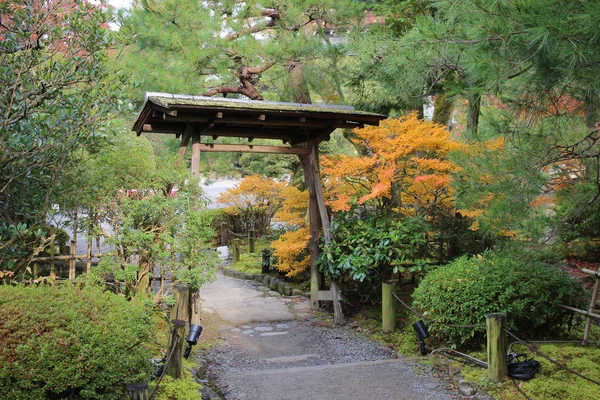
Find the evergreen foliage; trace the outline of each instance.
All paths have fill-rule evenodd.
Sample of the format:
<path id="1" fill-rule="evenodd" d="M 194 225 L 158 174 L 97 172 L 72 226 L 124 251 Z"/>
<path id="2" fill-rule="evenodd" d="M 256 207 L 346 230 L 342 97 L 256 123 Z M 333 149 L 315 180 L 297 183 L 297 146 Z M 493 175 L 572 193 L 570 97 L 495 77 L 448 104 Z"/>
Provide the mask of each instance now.
<path id="1" fill-rule="evenodd" d="M 128 302 L 123 298 L 93 286 L 75 287 L 68 284 L 59 286 L 24 287 L 0 285 L 0 341 L 2 345 L 0 352 L 0 397 L 7 400 L 52 399 L 72 398 L 117 400 L 122 398 L 125 384 L 148 381 L 152 370 L 149 350 L 143 346 L 153 338 L 154 327 L 147 304 L 139 302 Z"/>
<path id="2" fill-rule="evenodd" d="M 543 259 L 532 250 L 513 245 L 496 252 L 487 252 L 474 257 L 463 256 L 429 273 L 420 283 L 413 295 L 413 304 L 417 309 L 426 314 L 430 332 L 455 346 L 471 345 L 484 342 L 485 336 L 485 326 L 457 327 L 450 325 L 471 325 L 484 324 L 487 313 L 505 313 L 507 317 L 508 329 L 521 337 L 532 337 L 538 338 L 564 334 L 571 316 L 571 312 L 558 307 L 562 304 L 578 308 L 584 308 L 589 295 L 583 288 L 582 283 L 554 264 Z"/>

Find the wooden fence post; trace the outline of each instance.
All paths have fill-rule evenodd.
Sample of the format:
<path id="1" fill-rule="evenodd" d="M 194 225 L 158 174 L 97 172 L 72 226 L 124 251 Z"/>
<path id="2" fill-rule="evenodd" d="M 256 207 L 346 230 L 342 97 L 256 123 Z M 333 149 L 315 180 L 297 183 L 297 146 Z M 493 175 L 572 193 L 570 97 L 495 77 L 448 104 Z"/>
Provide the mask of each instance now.
<path id="1" fill-rule="evenodd" d="M 507 336 L 505 331 L 507 327 L 506 315 L 501 313 L 491 313 L 486 316 L 487 338 L 488 372 L 488 376 L 491 381 L 496 383 L 503 382 L 507 377 L 508 371 L 507 364 Z"/>
<path id="2" fill-rule="evenodd" d="M 175 379 L 180 379 L 182 374 L 183 364 L 183 354 L 185 330 L 187 324 L 186 321 L 180 320 L 174 320 L 170 322 L 173 324 L 173 331 L 170 338 L 168 347 L 171 352 L 171 354 L 167 356 L 169 362 L 166 368 L 166 374 Z"/>
<path id="3" fill-rule="evenodd" d="M 221 222 L 221 227 L 220 231 L 221 235 L 221 246 L 227 246 L 228 244 L 227 222 Z"/>
<path id="4" fill-rule="evenodd" d="M 69 260 L 69 281 L 75 281 L 76 271 L 76 260 L 75 255 L 77 254 L 76 249 L 77 240 L 78 218 L 78 212 L 76 207 L 74 216 L 73 221 L 73 235 L 70 242 L 71 246 L 70 247 L 70 254 L 71 258 Z"/>
<path id="5" fill-rule="evenodd" d="M 136 384 L 127 385 L 126 389 L 128 394 L 128 398 L 131 400 L 148 400 L 150 399 L 149 395 L 148 386 L 146 383 L 138 383 Z"/>
<path id="6" fill-rule="evenodd" d="M 395 284 L 391 282 L 384 282 L 382 285 L 382 330 L 386 333 L 390 332 L 394 332 L 396 325 L 396 301 L 393 294 L 396 290 Z"/>
<path id="7" fill-rule="evenodd" d="M 189 289 L 186 283 L 180 282 L 176 282 L 172 287 L 172 293 L 175 300 L 175 304 L 170 312 L 170 320 L 182 320 L 187 323 L 190 319 Z"/>
<path id="8" fill-rule="evenodd" d="M 255 231 L 253 230 L 249 230 L 248 233 L 248 249 L 249 253 L 254 253 L 255 251 Z"/>
<path id="9" fill-rule="evenodd" d="M 240 248 L 239 239 L 234 239 L 233 242 L 233 262 L 238 262 L 240 259 Z"/>

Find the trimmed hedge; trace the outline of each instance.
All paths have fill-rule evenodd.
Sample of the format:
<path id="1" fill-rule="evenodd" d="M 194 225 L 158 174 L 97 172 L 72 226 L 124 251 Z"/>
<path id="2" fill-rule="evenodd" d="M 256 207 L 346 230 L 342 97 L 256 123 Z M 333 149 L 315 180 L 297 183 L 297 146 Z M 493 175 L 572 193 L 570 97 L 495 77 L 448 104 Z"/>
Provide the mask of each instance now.
<path id="1" fill-rule="evenodd" d="M 149 381 L 152 368 L 148 350 L 141 344 L 151 339 L 154 325 L 146 305 L 136 302 L 128 302 L 123 298 L 95 287 L 80 288 L 69 285 L 26 287 L 0 286 L 0 398 L 7 400 L 82 398 L 87 399 L 121 399 L 125 384 Z"/>
<path id="2" fill-rule="evenodd" d="M 462 257 L 429 273 L 421 282 L 413 294 L 413 305 L 426 313 L 431 333 L 439 339 L 443 339 L 453 345 L 471 345 L 485 341 L 485 327 L 458 328 L 443 324 L 465 325 L 485 324 L 486 314 L 497 312 L 506 313 L 509 330 L 525 336 L 540 338 L 563 333 L 572 313 L 559 307 L 563 304 L 584 309 L 589 294 L 584 289 L 582 283 L 555 265 L 548 264 L 523 250 L 512 247 L 499 252 L 487 252 L 483 255 L 470 258 Z"/>

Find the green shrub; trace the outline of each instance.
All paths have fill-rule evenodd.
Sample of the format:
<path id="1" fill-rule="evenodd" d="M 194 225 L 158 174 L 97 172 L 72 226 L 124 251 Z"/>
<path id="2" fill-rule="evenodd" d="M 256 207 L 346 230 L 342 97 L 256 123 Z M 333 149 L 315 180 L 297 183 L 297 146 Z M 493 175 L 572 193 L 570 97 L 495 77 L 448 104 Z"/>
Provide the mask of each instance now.
<path id="1" fill-rule="evenodd" d="M 430 327 L 430 332 L 440 338 L 444 338 L 453 345 L 475 344 L 485 339 L 485 327 L 457 328 L 443 324 L 468 325 L 485 323 L 486 314 L 496 312 L 506 313 L 509 330 L 525 336 L 533 336 L 537 338 L 558 334 L 563 330 L 572 313 L 559 307 L 562 304 L 580 308 L 585 306 L 587 294 L 581 283 L 556 266 L 535 258 L 535 256 L 517 248 L 511 247 L 499 252 L 487 252 L 483 255 L 470 258 L 462 257 L 429 273 L 421 282 L 413 295 L 414 306 L 426 313 Z"/>
<path id="2" fill-rule="evenodd" d="M 196 382 L 189 372 L 185 370 L 181 379 L 175 379 L 169 376 L 165 375 L 161 382 L 156 394 L 156 400 L 197 400 L 201 397 L 199 391 L 203 386 Z"/>
<path id="3" fill-rule="evenodd" d="M 119 296 L 103 292 L 97 287 L 74 287 L 70 285 L 49 287 L 22 287 L 0 286 L 0 398 L 8 400 L 81 398 L 86 399 L 121 399 L 124 385 L 131 383 L 148 381 L 152 369 L 148 350 L 141 344 L 151 339 L 153 328 L 150 311 L 145 304 L 130 302 Z"/>

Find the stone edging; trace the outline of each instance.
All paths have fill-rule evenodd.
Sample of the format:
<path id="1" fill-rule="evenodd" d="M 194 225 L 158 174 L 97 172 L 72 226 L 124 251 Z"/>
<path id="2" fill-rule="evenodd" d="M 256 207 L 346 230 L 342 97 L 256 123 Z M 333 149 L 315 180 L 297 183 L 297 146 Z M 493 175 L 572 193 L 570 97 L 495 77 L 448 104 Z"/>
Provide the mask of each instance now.
<path id="1" fill-rule="evenodd" d="M 282 279 L 278 277 L 267 274 L 250 274 L 227 267 L 224 267 L 220 269 L 224 275 L 245 280 L 253 280 L 263 284 L 263 285 L 280 294 L 286 296 L 300 296 L 304 295 L 299 289 L 294 289 Z"/>

